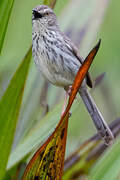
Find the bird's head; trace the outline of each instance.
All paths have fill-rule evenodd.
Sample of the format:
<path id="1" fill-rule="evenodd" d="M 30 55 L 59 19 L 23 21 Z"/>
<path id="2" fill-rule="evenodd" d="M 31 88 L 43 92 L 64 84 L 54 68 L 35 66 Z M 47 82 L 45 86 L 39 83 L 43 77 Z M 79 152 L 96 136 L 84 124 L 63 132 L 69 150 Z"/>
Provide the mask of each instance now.
<path id="1" fill-rule="evenodd" d="M 32 23 L 33 27 L 37 30 L 38 29 L 40 31 L 45 31 L 46 29 L 55 28 L 57 25 L 57 21 L 56 16 L 52 9 L 47 6 L 43 5 L 39 5 L 33 9 L 32 12 Z"/>

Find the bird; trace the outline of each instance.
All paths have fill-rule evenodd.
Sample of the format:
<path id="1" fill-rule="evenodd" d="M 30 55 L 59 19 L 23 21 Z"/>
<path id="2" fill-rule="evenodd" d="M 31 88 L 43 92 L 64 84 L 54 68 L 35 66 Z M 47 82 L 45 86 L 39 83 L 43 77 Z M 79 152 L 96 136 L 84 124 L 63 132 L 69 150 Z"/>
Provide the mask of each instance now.
<path id="1" fill-rule="evenodd" d="M 68 91 L 70 86 L 72 85 L 76 75 L 80 67 L 83 63 L 85 59 L 81 56 L 80 56 L 78 48 L 75 45 L 60 29 L 56 14 L 55 14 L 51 8 L 45 5 L 37 5 L 32 11 L 32 52 L 34 61 L 38 69 L 47 80 L 51 83 L 56 86 L 62 87 L 67 91 Z M 79 93 L 87 110 L 91 117 L 97 129 L 99 134 L 106 144 L 108 145 L 112 143 L 114 139 L 114 137 L 112 133 L 104 119 L 95 102 L 89 92 L 88 87 L 92 88 L 94 86 L 93 85 L 89 72 L 88 72 L 79 90 Z"/>

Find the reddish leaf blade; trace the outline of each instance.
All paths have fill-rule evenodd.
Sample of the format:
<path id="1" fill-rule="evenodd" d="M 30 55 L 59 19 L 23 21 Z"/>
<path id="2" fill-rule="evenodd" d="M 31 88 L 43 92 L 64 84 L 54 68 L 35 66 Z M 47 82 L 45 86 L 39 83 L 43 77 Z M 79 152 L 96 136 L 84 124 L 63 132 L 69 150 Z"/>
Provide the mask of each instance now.
<path id="1" fill-rule="evenodd" d="M 85 61 L 81 67 L 80 68 L 76 76 L 75 80 L 73 84 L 71 93 L 67 107 L 58 125 L 55 130 L 45 143 L 43 145 L 35 154 L 29 163 L 24 173 L 22 180 L 41 179 L 43 180 L 48 179 L 61 180 L 62 176 L 63 169 L 64 163 L 64 159 L 66 143 L 67 133 L 68 121 L 69 115 L 69 111 L 72 104 L 83 80 L 95 56 L 99 48 L 100 42 L 98 43 L 89 54 L 85 60 Z"/>
<path id="2" fill-rule="evenodd" d="M 53 133 L 43 145 L 35 154 L 29 163 L 25 171 L 22 179 L 25 180 L 37 179 L 38 178 L 43 180 L 48 178 L 49 179 L 61 179 L 62 177 L 63 168 L 64 164 L 64 157 L 66 144 L 67 130 L 68 124 L 68 120 L 69 114 L 66 115 L 63 120 L 63 117 L 60 121 L 60 122 Z"/>

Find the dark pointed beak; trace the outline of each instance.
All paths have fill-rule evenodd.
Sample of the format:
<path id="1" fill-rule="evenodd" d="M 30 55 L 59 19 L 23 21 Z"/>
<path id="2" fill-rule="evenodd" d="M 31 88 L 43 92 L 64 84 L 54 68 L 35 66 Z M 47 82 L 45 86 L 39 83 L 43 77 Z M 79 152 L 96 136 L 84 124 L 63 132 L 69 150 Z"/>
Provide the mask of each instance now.
<path id="1" fill-rule="evenodd" d="M 32 20 L 35 20 L 35 16 L 36 10 L 33 9 L 32 12 Z"/>

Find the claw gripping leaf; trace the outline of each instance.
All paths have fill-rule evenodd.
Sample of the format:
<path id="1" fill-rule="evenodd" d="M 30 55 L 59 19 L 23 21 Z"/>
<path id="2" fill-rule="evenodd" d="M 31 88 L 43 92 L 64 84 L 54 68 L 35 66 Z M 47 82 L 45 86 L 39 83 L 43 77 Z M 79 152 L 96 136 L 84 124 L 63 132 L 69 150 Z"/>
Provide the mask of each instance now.
<path id="1" fill-rule="evenodd" d="M 75 80 L 73 84 L 71 93 L 67 107 L 58 125 L 52 134 L 48 139 L 36 153 L 30 161 L 25 170 L 22 180 L 60 180 L 62 179 L 62 175 L 64 163 L 65 148 L 66 144 L 67 133 L 68 121 L 69 115 L 69 111 L 82 82 L 94 58 L 99 48 L 100 42 L 99 40 L 99 42 L 96 46 L 89 54 L 85 60 L 83 64 L 80 68 L 76 76 Z"/>

